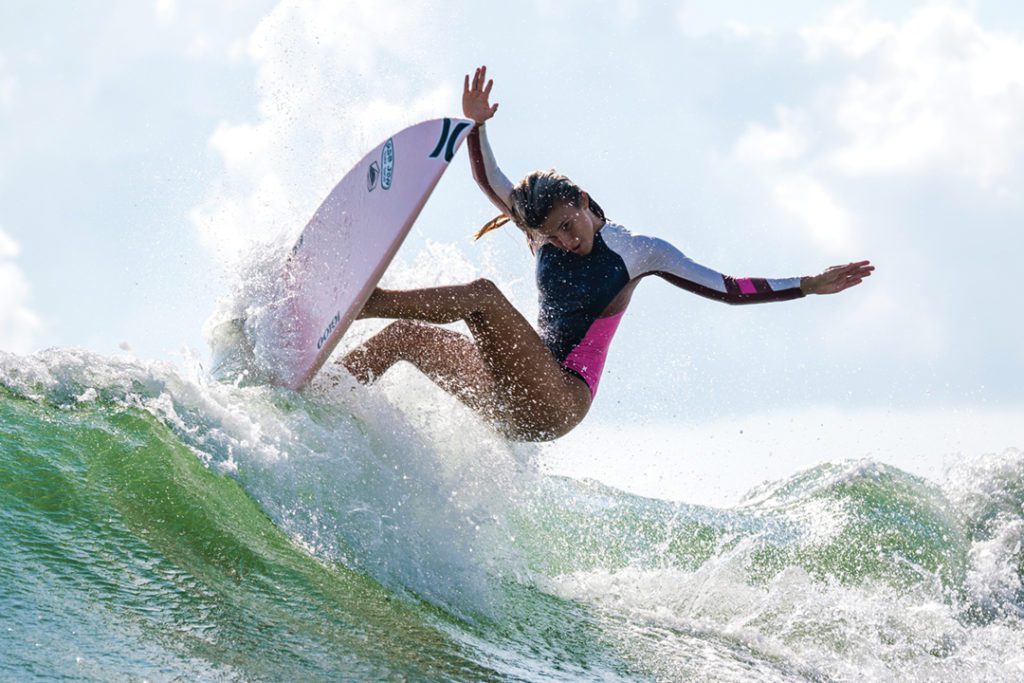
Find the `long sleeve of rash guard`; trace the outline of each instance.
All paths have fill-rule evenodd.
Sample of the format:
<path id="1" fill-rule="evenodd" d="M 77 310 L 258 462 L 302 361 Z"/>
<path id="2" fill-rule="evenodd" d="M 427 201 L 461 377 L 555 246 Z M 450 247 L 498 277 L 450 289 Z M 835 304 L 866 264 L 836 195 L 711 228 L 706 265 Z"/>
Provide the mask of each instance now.
<path id="1" fill-rule="evenodd" d="M 473 127 L 468 137 L 468 145 L 472 170 L 475 180 L 494 205 L 505 214 L 509 214 L 510 200 L 513 187 L 513 183 L 507 178 L 497 165 L 493 152 L 487 139 L 485 128 L 481 123 Z"/>
<path id="2" fill-rule="evenodd" d="M 632 234 L 620 226 L 609 224 L 600 232 L 608 246 L 622 257 L 630 280 L 648 275 L 657 275 L 677 286 L 705 297 L 731 304 L 746 304 L 788 300 L 803 297 L 799 277 L 779 279 L 759 278 L 738 278 L 726 275 L 695 262 L 665 240 L 653 237 Z"/>

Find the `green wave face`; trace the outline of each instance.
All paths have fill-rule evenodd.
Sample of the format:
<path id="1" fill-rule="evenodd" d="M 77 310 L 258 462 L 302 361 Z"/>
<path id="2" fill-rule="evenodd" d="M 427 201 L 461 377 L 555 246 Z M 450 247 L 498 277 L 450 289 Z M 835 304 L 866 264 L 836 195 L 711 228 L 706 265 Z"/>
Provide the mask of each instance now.
<path id="1" fill-rule="evenodd" d="M 329 678 L 341 671 L 359 680 L 381 680 L 398 675 L 430 680 L 463 676 L 491 678 L 494 674 L 465 658 L 461 646 L 445 634 L 445 623 L 424 606 L 399 599 L 365 576 L 337 565 L 324 565 L 302 551 L 276 527 L 234 480 L 211 472 L 157 419 L 138 411 L 99 407 L 58 411 L 7 396 L 0 399 L 0 472 L 0 534 L 7 548 L 0 556 L 0 608 L 11 648 L 0 659 L 0 672 L 16 677 L 29 672 L 45 678 L 59 671 L 100 679 L 119 677 L 129 662 L 132 673 L 159 678 L 173 671 L 182 676 L 271 680 Z"/>
<path id="2" fill-rule="evenodd" d="M 261 394 L 246 406 L 260 416 L 263 431 L 273 419 L 300 425 L 304 436 L 284 454 L 279 433 L 267 438 L 271 449 L 249 448 L 253 424 L 215 406 L 172 377 L 119 367 L 116 382 L 107 377 L 94 385 L 62 366 L 59 381 L 10 382 L 17 388 L 0 389 L 0 537 L 6 541 L 0 556 L 0 680 L 50 679 L 116 680 L 121 678 L 212 680 L 542 680 L 550 675 L 621 680 L 640 678 L 634 664 L 602 639 L 598 623 L 586 609 L 539 591 L 498 567 L 480 597 L 471 578 L 441 575 L 446 568 L 458 573 L 464 563 L 443 556 L 466 551 L 466 537 L 444 528 L 465 506 L 445 514 L 439 480 L 413 480 L 414 469 L 397 469 L 394 436 L 329 404 L 305 401 L 291 394 Z M 225 435 L 241 429 L 246 440 Z"/>
<path id="3" fill-rule="evenodd" d="M 967 565 L 968 537 L 952 505 L 936 487 L 919 478 L 881 464 L 865 461 L 840 464 L 825 464 L 804 472 L 750 501 L 747 507 L 778 519 L 790 521 L 797 529 L 797 538 L 780 549 L 766 549 L 759 554 L 759 572 L 765 579 L 786 566 L 799 565 L 820 580 L 836 580 L 847 584 L 875 580 L 906 589 L 936 580 L 949 590 L 957 590 L 963 582 Z"/>
<path id="4" fill-rule="evenodd" d="M 908 680 L 990 680 L 1009 665 L 1007 652 L 1024 651 L 1022 564 L 1024 536 L 1024 455 L 1014 452 L 975 462 L 938 486 L 880 463 L 827 463 L 751 492 L 736 508 L 720 510 L 635 496 L 595 482 L 543 475 L 518 451 L 443 406 L 426 410 L 345 387 L 319 386 L 304 394 L 187 381 L 171 369 L 56 350 L 25 359 L 0 357 L 0 680 L 118 680 L 610 680 L 813 680 L 904 677 Z"/>
<path id="5" fill-rule="evenodd" d="M 790 567 L 800 567 L 820 580 L 854 584 L 877 581 L 904 588 L 935 581 L 952 590 L 963 584 L 969 540 L 950 502 L 935 487 L 915 477 L 886 466 L 868 463 L 826 464 L 800 474 L 733 510 L 716 510 L 629 495 L 595 482 L 550 478 L 542 483 L 538 497 L 518 520 L 522 540 L 535 569 L 551 574 L 600 569 L 613 570 L 627 567 L 670 568 L 692 571 L 744 544 L 746 577 L 752 582 L 765 583 Z"/>

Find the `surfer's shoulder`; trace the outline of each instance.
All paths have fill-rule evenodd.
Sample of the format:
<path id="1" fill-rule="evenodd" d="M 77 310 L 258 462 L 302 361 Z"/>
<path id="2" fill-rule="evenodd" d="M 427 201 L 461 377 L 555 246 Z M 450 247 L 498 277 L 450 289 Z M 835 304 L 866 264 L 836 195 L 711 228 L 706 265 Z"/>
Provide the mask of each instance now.
<path id="1" fill-rule="evenodd" d="M 606 243 L 616 243 L 630 240 L 633 236 L 632 232 L 620 224 L 610 221 L 606 221 L 600 229 L 598 233 Z"/>
<path id="2" fill-rule="evenodd" d="M 642 233 L 636 233 L 619 224 L 608 221 L 599 232 L 610 245 L 615 244 L 621 245 L 626 248 L 636 249 L 640 248 L 649 249 L 656 249 L 673 248 L 668 242 L 656 236 Z"/>
<path id="3" fill-rule="evenodd" d="M 644 247 L 648 247 L 648 243 L 655 238 L 649 236 L 635 233 L 620 224 L 609 221 L 604 224 L 599 233 L 602 237 L 607 245 L 614 251 L 627 251 L 631 252 Z"/>

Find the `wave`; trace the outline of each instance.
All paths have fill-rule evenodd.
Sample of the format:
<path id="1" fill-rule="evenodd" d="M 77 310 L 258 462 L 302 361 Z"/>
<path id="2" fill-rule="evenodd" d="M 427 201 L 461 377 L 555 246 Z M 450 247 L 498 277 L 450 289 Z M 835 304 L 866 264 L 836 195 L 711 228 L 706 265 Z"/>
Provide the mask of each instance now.
<path id="1" fill-rule="evenodd" d="M 1017 451 L 972 459 L 936 484 L 873 461 L 828 463 L 753 490 L 734 508 L 717 509 L 635 496 L 596 482 L 542 474 L 534 446 L 508 444 L 410 371 L 368 390 L 329 368 L 307 392 L 211 382 L 197 363 L 186 369 L 70 350 L 51 350 L 30 356 L 0 355 L 0 600 L 0 626 L 11 646 L 0 648 L 0 677 L 276 679 L 559 680 L 655 680 L 987 679 L 1022 665 L 1024 455 Z"/>

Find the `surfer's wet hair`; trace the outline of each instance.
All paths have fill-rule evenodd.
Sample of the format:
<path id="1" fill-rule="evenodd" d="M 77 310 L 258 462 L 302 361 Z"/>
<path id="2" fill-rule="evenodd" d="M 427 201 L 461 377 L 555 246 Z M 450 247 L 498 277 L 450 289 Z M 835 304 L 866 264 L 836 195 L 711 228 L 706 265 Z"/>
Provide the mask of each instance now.
<path id="1" fill-rule="evenodd" d="M 580 207 L 583 190 L 569 178 L 553 170 L 535 171 L 526 176 L 514 186 L 510 196 L 510 212 L 494 218 L 475 233 L 474 238 L 478 239 L 487 233 L 502 226 L 511 220 L 531 238 L 535 237 L 534 232 L 540 229 L 557 202 L 561 200 Z M 589 197 L 589 207 L 601 220 L 606 220 L 604 212 L 594 199 Z"/>

